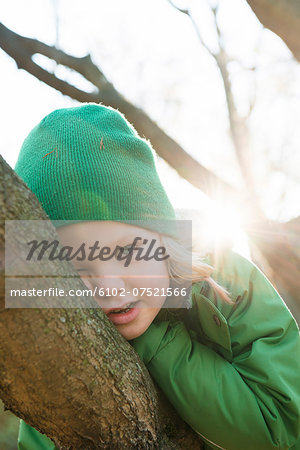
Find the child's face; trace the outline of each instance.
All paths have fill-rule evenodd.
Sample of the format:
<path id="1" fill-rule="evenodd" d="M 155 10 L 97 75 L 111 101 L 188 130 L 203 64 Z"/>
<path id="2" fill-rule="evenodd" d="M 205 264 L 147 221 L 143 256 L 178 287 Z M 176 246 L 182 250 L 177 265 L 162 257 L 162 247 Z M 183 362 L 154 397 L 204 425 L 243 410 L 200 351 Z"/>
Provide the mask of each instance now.
<path id="1" fill-rule="evenodd" d="M 160 241 L 159 234 L 139 227 L 123 223 L 110 221 L 87 221 L 85 222 L 77 223 L 57 229 L 61 244 L 73 247 L 74 253 L 84 242 L 86 255 L 84 261 L 79 261 L 75 258 L 71 261 L 88 288 L 94 291 L 95 287 L 100 287 L 105 295 L 96 295 L 94 298 L 122 335 L 128 340 L 135 338 L 142 334 L 150 325 L 159 311 L 166 298 L 166 292 L 170 282 L 166 261 L 162 259 L 162 252 L 158 258 L 152 258 L 147 261 L 143 259 L 139 261 L 136 258 L 138 251 L 134 251 L 131 261 L 126 268 L 125 261 L 119 261 L 115 256 L 110 259 L 103 260 L 107 255 L 112 254 L 117 246 L 127 247 L 124 256 L 128 254 L 130 247 L 136 237 L 149 240 L 144 246 L 142 240 L 137 241 L 135 247 L 142 247 L 141 256 L 144 256 L 152 239 L 156 240 L 149 254 L 154 255 L 156 249 L 162 246 Z M 95 241 L 99 241 L 98 247 L 93 256 L 99 255 L 100 249 L 104 247 L 110 247 L 110 253 L 103 253 L 101 259 L 98 257 L 91 261 L 88 258 L 90 251 L 89 247 L 95 246 Z M 137 302 L 135 307 L 126 313 L 114 313 L 108 310 L 112 308 L 118 309 L 132 302 Z"/>

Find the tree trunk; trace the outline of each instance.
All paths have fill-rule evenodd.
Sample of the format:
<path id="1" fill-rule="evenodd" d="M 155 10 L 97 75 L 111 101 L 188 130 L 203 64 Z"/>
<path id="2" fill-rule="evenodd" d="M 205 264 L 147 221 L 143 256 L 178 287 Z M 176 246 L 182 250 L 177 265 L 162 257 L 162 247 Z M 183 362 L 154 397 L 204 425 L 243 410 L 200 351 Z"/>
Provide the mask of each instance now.
<path id="1" fill-rule="evenodd" d="M 300 62 L 300 42 L 299 38 L 300 22 L 300 4 L 299 0 L 247 0 L 248 3 L 261 23 L 267 28 L 268 28 L 280 37 L 290 49 L 296 59 Z"/>
<path id="2" fill-rule="evenodd" d="M 180 418 L 152 381 L 146 368 L 132 347 L 117 330 L 100 308 L 87 308 L 91 301 L 87 298 L 78 299 L 81 308 L 4 308 L 4 262 L 5 220 L 48 220 L 35 196 L 1 157 L 0 164 L 1 185 L 0 190 L 0 204 L 1 208 L 0 225 L 1 274 L 0 281 L 1 302 L 0 307 L 0 372 L 0 395 L 6 408 L 41 432 L 50 437 L 59 449 L 121 449 L 126 448 L 155 449 L 203 448 L 197 434 Z M 48 264 L 60 264 L 60 274 L 73 272 L 77 279 L 63 280 L 61 284 L 66 289 L 84 289 L 85 286 L 69 262 L 53 261 Z M 53 279 L 44 280 L 44 287 L 53 286 Z M 54 228 L 49 221 L 49 227 L 53 229 L 53 236 L 58 239 Z M 25 279 L 23 289 L 28 287 Z"/>
<path id="3" fill-rule="evenodd" d="M 290 309 L 300 326 L 300 283 L 299 279 L 300 267 L 300 218 L 297 218 L 285 223 L 269 221 L 264 221 L 262 224 L 256 223 L 255 227 L 250 227 L 246 230 L 250 238 L 249 242 L 256 255 L 257 250 L 261 253 L 256 258 L 262 262 L 265 260 L 266 266 L 261 268 L 273 282 Z"/>

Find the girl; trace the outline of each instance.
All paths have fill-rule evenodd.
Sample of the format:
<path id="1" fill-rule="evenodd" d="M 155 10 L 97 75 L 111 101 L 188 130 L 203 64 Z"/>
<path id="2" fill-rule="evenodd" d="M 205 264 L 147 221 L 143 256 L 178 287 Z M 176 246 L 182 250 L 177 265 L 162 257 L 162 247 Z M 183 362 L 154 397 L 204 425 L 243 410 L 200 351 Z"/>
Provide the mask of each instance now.
<path id="1" fill-rule="evenodd" d="M 133 238 L 140 237 L 165 248 L 167 258 L 148 265 L 143 261 L 134 260 L 127 268 L 115 260 L 103 261 L 98 259 L 72 262 L 89 288 L 99 287 L 105 290 L 106 296 L 94 296 L 96 300 L 119 331 L 135 349 L 153 377 L 181 416 L 202 438 L 206 449 L 251 450 L 300 449 L 300 345 L 299 328 L 283 300 L 257 266 L 230 250 L 207 253 L 204 259 L 193 253 L 192 270 L 188 268 L 189 255 L 180 244 L 178 237 L 173 228 L 175 214 L 157 175 L 153 150 L 148 142 L 138 136 L 135 130 L 117 110 L 94 103 L 87 103 L 77 107 L 60 109 L 46 116 L 31 132 L 23 143 L 15 170 L 36 195 L 51 220 L 58 220 L 58 231 L 62 244 L 78 248 L 82 241 L 92 243 L 98 240 L 100 245 L 119 246 L 130 251 Z M 56 448 L 51 440 L 21 420 L 18 444 L 20 450 L 44 450 Z M 179 280 L 189 280 L 192 284 L 188 308 L 165 308 L 166 289 Z M 159 288 L 160 296 L 154 296 L 154 288 Z M 117 296 L 111 295 L 111 288 L 116 288 Z M 137 291 L 141 293 L 137 298 L 132 295 Z"/>

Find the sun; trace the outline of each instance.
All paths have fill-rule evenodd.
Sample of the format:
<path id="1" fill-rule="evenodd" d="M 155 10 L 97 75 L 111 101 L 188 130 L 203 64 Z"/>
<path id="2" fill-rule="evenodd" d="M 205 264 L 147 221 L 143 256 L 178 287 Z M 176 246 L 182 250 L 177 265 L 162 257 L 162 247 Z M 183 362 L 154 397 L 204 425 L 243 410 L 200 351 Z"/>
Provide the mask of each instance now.
<path id="1" fill-rule="evenodd" d="M 229 247 L 248 258 L 250 258 L 250 250 L 247 236 L 242 226 L 243 220 L 241 213 L 229 203 L 221 205 L 215 201 L 211 201 L 207 203 L 204 216 L 202 212 L 200 222 L 193 220 L 193 235 L 197 241 L 197 239 L 202 241 L 203 246 L 208 248 L 212 245 L 222 247 L 224 246 Z"/>

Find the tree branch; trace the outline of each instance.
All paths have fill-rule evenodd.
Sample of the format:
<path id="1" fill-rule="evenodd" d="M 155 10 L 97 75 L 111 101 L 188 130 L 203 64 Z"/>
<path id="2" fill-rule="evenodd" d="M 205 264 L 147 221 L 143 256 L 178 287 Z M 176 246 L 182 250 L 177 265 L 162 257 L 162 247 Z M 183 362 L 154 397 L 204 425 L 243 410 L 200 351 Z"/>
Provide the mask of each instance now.
<path id="1" fill-rule="evenodd" d="M 174 140 L 169 136 L 152 120 L 141 109 L 136 107 L 123 97 L 106 78 L 102 72 L 92 61 L 90 55 L 81 58 L 73 57 L 60 50 L 45 44 L 37 40 L 23 37 L 11 31 L 0 23 L 0 45 L 16 62 L 19 68 L 23 68 L 34 76 L 62 93 L 81 102 L 100 102 L 120 110 L 135 127 L 140 135 L 145 136 L 150 140 L 158 155 L 168 162 L 180 175 L 196 187 L 215 199 L 222 199 L 227 196 L 237 201 L 240 194 L 231 186 L 212 173 L 193 158 Z M 56 61 L 58 64 L 62 64 L 79 73 L 95 86 L 95 93 L 88 93 L 80 90 L 43 69 L 32 61 L 32 56 L 37 53 L 41 54 Z"/>
<path id="2" fill-rule="evenodd" d="M 238 112 L 235 102 L 232 90 L 232 86 L 227 66 L 230 61 L 222 42 L 222 34 L 218 24 L 217 16 L 218 10 L 218 6 L 210 8 L 214 18 L 215 29 L 218 41 L 219 50 L 216 52 L 212 51 L 205 41 L 201 34 L 198 26 L 189 9 L 183 10 L 177 7 L 172 1 L 168 0 L 171 5 L 180 12 L 186 14 L 190 19 L 199 40 L 201 44 L 208 52 L 215 61 L 219 70 L 222 79 L 225 95 L 231 134 L 234 149 L 241 173 L 247 187 L 249 197 L 256 211 L 263 217 L 263 212 L 260 210 L 259 203 L 256 193 L 253 172 L 251 169 L 251 161 L 249 151 L 249 136 L 247 124 L 247 119 L 249 114 L 245 117 L 241 117 Z M 254 106 L 250 105 L 249 111 Z"/>
<path id="3" fill-rule="evenodd" d="M 285 43 L 298 61 L 300 61 L 300 42 L 299 38 L 300 20 L 300 4 L 299 0 L 247 0 L 248 3 L 260 22 L 266 27 L 278 35 Z"/>

